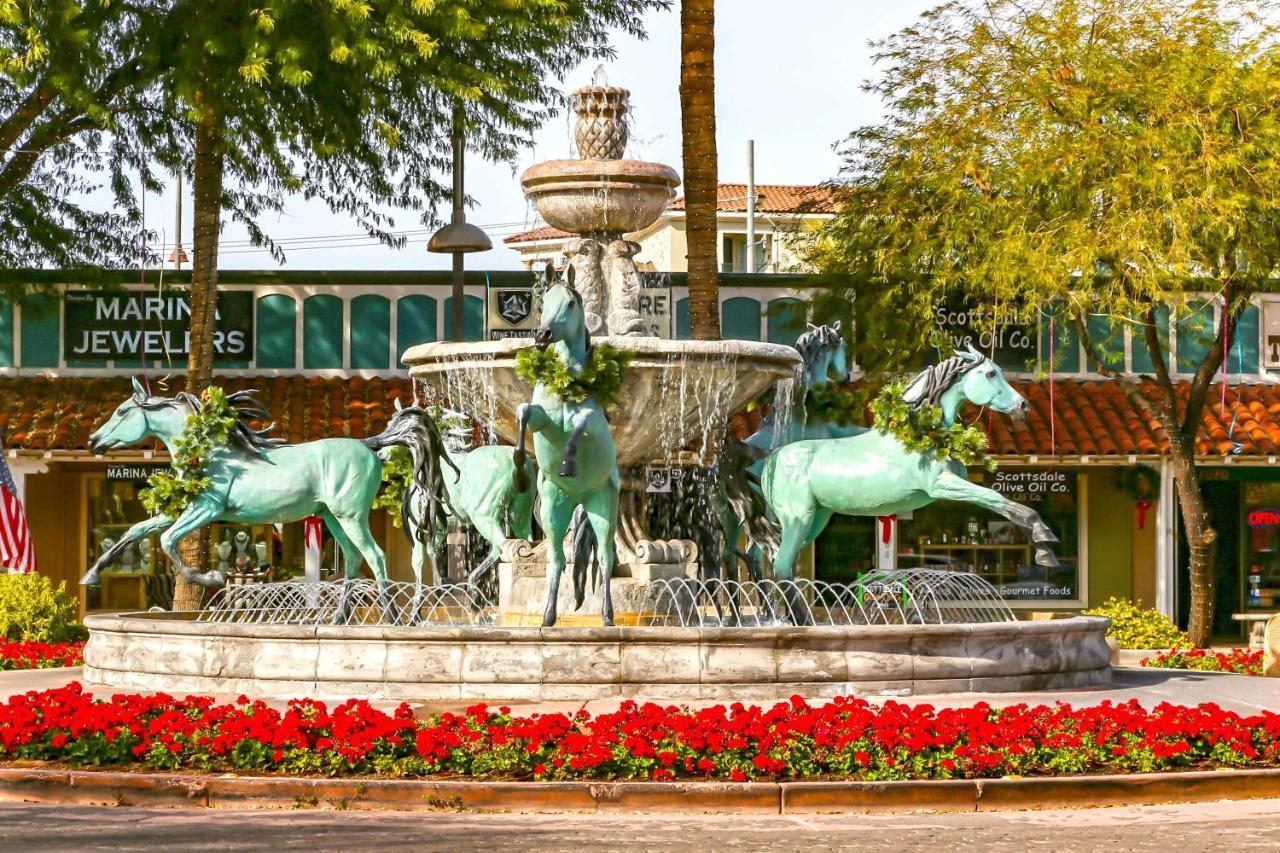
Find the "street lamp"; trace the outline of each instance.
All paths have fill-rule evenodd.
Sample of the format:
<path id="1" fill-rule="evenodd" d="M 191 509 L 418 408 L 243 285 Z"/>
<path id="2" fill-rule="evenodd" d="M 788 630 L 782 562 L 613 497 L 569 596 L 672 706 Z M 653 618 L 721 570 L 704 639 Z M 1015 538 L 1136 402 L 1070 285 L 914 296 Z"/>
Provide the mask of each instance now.
<path id="1" fill-rule="evenodd" d="M 452 253 L 452 340 L 463 341 L 464 307 L 464 265 L 463 256 L 467 253 L 485 251 L 492 249 L 492 242 L 482 229 L 466 222 L 464 207 L 464 117 L 461 107 L 454 109 L 452 125 L 453 169 L 452 215 L 450 223 L 437 230 L 429 240 L 427 248 L 431 253 Z"/>

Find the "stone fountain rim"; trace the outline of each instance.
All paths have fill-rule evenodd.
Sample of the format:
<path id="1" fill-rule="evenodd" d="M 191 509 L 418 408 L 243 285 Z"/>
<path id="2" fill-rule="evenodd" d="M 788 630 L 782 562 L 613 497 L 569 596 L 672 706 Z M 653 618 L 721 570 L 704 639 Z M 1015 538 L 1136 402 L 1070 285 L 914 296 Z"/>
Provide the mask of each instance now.
<path id="1" fill-rule="evenodd" d="M 624 337 L 602 336 L 592 338 L 594 344 L 606 343 L 637 356 L 678 356 L 707 359 L 731 355 L 739 359 L 747 359 L 757 364 L 771 362 L 791 372 L 802 364 L 802 357 L 794 348 L 786 345 L 763 342 L 738 340 L 675 340 L 652 337 Z M 483 363 L 496 366 L 514 362 L 516 352 L 534 346 L 531 338 L 504 338 L 499 340 L 467 342 L 440 341 L 420 344 L 410 348 L 403 354 L 402 360 L 416 371 L 433 372 L 433 368 L 456 367 L 465 363 L 459 357 L 484 356 Z"/>
<path id="2" fill-rule="evenodd" d="M 531 166 L 522 173 L 520 180 L 522 187 L 527 191 L 545 192 L 551 189 L 615 182 L 661 187 L 671 191 L 680 184 L 679 175 L 670 167 L 663 164 L 636 160 L 563 159 L 540 162 Z"/>

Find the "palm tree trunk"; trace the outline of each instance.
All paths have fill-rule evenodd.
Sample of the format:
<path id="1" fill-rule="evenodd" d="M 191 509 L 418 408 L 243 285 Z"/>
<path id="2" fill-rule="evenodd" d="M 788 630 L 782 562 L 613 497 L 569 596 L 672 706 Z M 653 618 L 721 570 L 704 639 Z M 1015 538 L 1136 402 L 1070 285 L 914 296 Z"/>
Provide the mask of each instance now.
<path id="1" fill-rule="evenodd" d="M 206 112 L 196 128 L 193 192 L 194 212 L 192 282 L 189 297 L 191 317 L 186 390 L 198 395 L 213 382 L 214 335 L 216 327 L 217 260 L 221 218 L 221 201 L 224 166 L 219 118 L 211 112 Z M 180 551 L 184 562 L 197 571 L 207 571 L 210 562 L 208 529 L 203 529 L 183 540 Z M 175 583 L 174 610 L 197 610 L 200 606 L 202 589 L 178 574 Z"/>
<path id="2" fill-rule="evenodd" d="M 714 0 L 681 0 L 681 59 L 680 94 L 688 253 L 688 279 L 691 331 L 693 339 L 718 340 L 721 336 L 718 291 L 717 224 L 718 167 L 716 137 L 714 58 Z"/>

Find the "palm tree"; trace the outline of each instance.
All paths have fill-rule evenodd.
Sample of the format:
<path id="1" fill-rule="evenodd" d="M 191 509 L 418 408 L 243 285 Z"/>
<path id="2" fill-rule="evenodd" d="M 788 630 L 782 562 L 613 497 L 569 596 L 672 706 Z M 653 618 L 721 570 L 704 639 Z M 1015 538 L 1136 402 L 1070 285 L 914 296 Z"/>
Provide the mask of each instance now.
<path id="1" fill-rule="evenodd" d="M 718 292 L 717 227 L 718 168 L 714 85 L 714 0 L 681 0 L 681 61 L 680 94 L 688 253 L 688 280 L 691 332 L 693 339 L 718 340 L 721 336 Z"/>

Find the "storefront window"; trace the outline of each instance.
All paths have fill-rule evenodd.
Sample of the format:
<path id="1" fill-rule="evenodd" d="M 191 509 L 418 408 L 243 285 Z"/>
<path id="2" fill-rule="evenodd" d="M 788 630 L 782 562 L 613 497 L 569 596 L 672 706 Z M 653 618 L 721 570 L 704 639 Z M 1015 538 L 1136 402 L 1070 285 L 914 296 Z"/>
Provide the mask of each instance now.
<path id="1" fill-rule="evenodd" d="M 974 505 L 946 501 L 934 503 L 898 521 L 899 567 L 929 567 L 976 573 L 988 580 L 1008 602 L 1078 602 L 1084 598 L 1080 583 L 1078 544 L 1081 483 L 1074 471 L 1040 468 L 1036 469 L 1005 469 L 973 475 L 975 480 L 1036 511 L 1061 541 L 1053 548 L 1061 566 L 1051 569 L 1035 565 L 1034 552 L 1024 533 L 1002 517 Z"/>
<path id="2" fill-rule="evenodd" d="M 114 565 L 102 571 L 99 586 L 84 588 L 86 610 L 144 610 L 151 606 L 168 606 L 162 584 L 154 580 L 167 574 L 167 561 L 160 547 L 159 536 L 155 535 L 135 543 L 120 554 Z M 129 528 L 149 515 L 139 500 L 138 493 L 145 485 L 146 468 L 139 468 L 136 473 L 145 479 L 132 479 L 135 474 L 122 469 L 109 471 L 107 477 L 90 476 L 87 485 L 87 509 L 88 529 L 85 569 L 112 547 Z"/>
<path id="3" fill-rule="evenodd" d="M 1245 497 L 1244 516 L 1245 526 L 1243 547 L 1246 582 L 1244 593 L 1246 609 L 1260 609 L 1273 610 L 1280 602 L 1280 483 L 1247 483 L 1244 489 Z"/>

